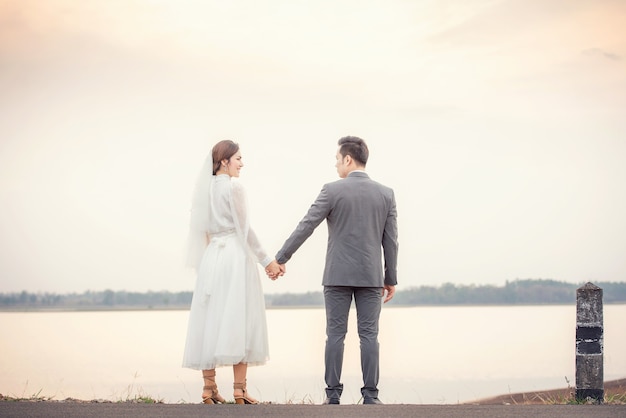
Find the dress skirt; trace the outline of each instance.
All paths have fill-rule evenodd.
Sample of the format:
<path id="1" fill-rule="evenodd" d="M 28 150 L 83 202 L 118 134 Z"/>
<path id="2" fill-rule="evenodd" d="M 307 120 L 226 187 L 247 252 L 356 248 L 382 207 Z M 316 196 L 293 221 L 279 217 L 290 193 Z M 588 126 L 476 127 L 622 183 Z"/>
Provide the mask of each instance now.
<path id="1" fill-rule="evenodd" d="M 188 328 L 183 360 L 183 367 L 200 370 L 209 369 L 241 363 L 246 363 L 251 366 L 264 364 L 269 358 L 269 354 L 264 296 L 256 263 L 247 253 L 235 232 L 222 236 L 212 237 L 210 243 L 205 250 L 199 269 L 189 315 Z"/>

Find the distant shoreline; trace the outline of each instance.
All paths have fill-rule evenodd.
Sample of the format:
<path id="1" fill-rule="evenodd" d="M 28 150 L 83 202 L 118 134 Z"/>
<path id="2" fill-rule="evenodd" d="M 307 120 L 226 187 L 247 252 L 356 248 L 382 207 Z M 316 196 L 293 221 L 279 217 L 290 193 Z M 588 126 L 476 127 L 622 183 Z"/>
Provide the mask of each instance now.
<path id="1" fill-rule="evenodd" d="M 0 307 L 0 313 L 4 312 L 9 313 L 21 313 L 48 312 L 52 313 L 61 312 L 113 312 L 136 311 L 185 311 L 189 310 L 189 306 L 176 306 L 168 305 L 166 306 L 74 306 L 61 307 L 57 306 L 47 307 Z M 444 308 L 451 307 L 528 307 L 551 306 L 570 306 L 575 307 L 575 304 L 567 303 L 526 303 L 522 304 L 423 304 L 419 305 L 397 304 L 389 304 L 385 306 L 386 309 L 401 308 L 429 308 L 440 307 Z M 266 306 L 266 310 L 305 309 L 324 309 L 324 304 L 320 305 L 292 305 Z M 604 303 L 604 306 L 621 305 L 626 305 L 626 302 L 614 302 L 610 303 Z"/>
<path id="2" fill-rule="evenodd" d="M 506 282 L 503 286 L 487 285 L 458 285 L 447 283 L 440 286 L 426 286 L 401 288 L 386 307 L 490 306 L 523 306 L 576 305 L 578 288 L 576 284 L 546 279 L 525 279 Z M 101 291 L 86 291 L 82 293 L 69 293 L 63 294 L 21 291 L 23 292 L 0 293 L 0 311 L 49 311 L 162 310 L 188 310 L 194 297 L 192 291 L 150 291 L 144 292 L 114 291 L 109 289 Z M 320 290 L 303 293 L 264 293 L 265 304 L 268 309 L 285 309 L 320 308 L 324 306 L 323 292 Z M 626 282 L 598 282 L 594 285 L 602 292 L 603 304 L 626 304 Z"/>

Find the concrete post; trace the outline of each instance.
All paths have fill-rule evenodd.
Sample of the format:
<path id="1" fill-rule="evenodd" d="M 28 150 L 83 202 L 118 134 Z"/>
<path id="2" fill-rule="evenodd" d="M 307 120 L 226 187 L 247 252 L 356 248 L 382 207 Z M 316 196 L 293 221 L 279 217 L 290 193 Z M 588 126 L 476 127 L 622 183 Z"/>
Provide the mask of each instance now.
<path id="1" fill-rule="evenodd" d="M 603 373 L 603 290 L 589 282 L 577 290 L 576 345 L 576 400 L 583 401 L 590 398 L 601 404 L 604 398 Z"/>

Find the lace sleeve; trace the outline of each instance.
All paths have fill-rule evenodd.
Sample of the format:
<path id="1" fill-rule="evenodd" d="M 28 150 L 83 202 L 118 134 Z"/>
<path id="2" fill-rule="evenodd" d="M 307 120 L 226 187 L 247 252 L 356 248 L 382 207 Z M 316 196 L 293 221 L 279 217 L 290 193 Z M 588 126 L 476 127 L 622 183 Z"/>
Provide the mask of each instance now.
<path id="1" fill-rule="evenodd" d="M 247 202 L 244 187 L 239 183 L 232 180 L 232 192 L 230 198 L 231 211 L 237 232 L 248 251 L 264 268 L 273 260 L 267 254 L 260 243 L 257 236 L 249 224 L 249 220 L 247 208 Z"/>

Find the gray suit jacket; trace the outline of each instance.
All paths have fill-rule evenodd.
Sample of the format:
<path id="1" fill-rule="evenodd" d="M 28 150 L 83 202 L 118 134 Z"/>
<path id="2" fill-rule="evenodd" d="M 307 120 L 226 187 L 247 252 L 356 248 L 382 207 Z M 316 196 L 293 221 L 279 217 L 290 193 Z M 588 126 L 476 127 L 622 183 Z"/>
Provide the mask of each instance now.
<path id="1" fill-rule="evenodd" d="M 398 251 L 397 232 L 397 215 L 394 193 L 392 189 L 371 180 L 365 172 L 352 172 L 346 178 L 324 185 L 319 195 L 297 227 L 276 255 L 276 260 L 281 264 L 287 262 L 320 223 L 326 218 L 328 229 L 328 242 L 323 281 L 323 286 L 380 287 L 397 284 L 397 255 Z M 384 275 L 383 272 L 383 253 L 384 255 Z"/>

